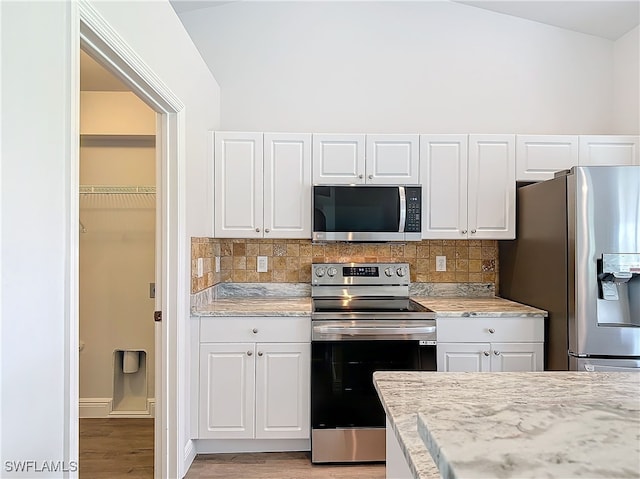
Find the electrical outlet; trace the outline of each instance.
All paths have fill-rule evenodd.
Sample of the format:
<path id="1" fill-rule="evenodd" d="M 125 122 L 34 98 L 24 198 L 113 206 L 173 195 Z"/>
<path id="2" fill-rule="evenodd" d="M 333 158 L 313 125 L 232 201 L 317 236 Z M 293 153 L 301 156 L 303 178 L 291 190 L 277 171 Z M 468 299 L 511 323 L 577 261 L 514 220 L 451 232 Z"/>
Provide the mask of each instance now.
<path id="1" fill-rule="evenodd" d="M 198 258 L 197 261 L 197 277 L 199 278 L 203 276 L 203 258 Z"/>
<path id="2" fill-rule="evenodd" d="M 446 256 L 436 256 L 436 271 L 442 272 L 446 271 Z"/>
<path id="3" fill-rule="evenodd" d="M 216 273 L 220 272 L 220 258 L 221 257 L 217 256 L 215 258 L 215 271 Z"/>
<path id="4" fill-rule="evenodd" d="M 267 256 L 258 256 L 257 259 L 257 272 L 267 272 L 268 270 L 268 260 Z"/>

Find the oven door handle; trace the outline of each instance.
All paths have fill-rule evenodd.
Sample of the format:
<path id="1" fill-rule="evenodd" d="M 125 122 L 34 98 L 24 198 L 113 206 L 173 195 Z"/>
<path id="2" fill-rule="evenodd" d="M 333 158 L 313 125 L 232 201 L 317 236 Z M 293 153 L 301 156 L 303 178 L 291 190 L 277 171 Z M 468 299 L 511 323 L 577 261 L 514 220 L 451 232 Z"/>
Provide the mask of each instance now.
<path id="1" fill-rule="evenodd" d="M 381 326 L 361 327 L 347 326 L 343 327 L 339 326 L 314 326 L 313 331 L 322 334 L 327 334 L 349 336 L 374 336 L 385 335 L 383 336 L 394 335 L 403 336 L 415 334 L 432 334 L 436 332 L 436 326 L 417 326 L 389 327 Z"/>

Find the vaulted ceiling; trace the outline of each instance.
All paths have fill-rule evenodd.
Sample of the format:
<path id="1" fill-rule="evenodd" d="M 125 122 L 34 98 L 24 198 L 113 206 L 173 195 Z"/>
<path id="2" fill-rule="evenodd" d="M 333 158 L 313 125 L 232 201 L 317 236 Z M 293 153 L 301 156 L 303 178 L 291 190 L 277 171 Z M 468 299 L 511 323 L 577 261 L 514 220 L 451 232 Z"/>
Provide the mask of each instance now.
<path id="1" fill-rule="evenodd" d="M 635 27 L 640 23 L 640 0 L 597 0 L 593 1 L 573 0 L 553 0 L 549 1 L 533 0 L 504 1 L 454 0 L 454 2 L 518 17 L 612 40 L 616 40 Z M 84 52 L 81 57 L 81 90 L 116 91 L 127 91 L 129 88 Z M 169 0 L 178 15 L 185 12 L 206 8 L 213 8 L 239 0 Z"/>
<path id="2" fill-rule="evenodd" d="M 491 1 L 473 0 L 469 1 L 459 0 L 451 0 L 460 3 L 555 26 L 612 40 L 616 40 L 635 27 L 640 23 L 640 0 L 505 0 Z M 174 9 L 179 14 L 197 9 L 212 8 L 239 0 L 169 0 Z"/>

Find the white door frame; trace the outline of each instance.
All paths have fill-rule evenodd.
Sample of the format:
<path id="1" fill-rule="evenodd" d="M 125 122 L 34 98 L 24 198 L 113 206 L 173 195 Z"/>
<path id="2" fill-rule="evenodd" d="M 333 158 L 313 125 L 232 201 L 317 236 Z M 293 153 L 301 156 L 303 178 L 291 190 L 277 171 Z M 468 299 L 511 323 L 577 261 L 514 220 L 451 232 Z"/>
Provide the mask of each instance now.
<path id="1" fill-rule="evenodd" d="M 71 5 L 72 32 L 70 42 L 72 102 L 70 110 L 70 145 L 79 144 L 79 53 L 81 47 L 127 84 L 137 96 L 158 114 L 156 145 L 157 156 L 156 207 L 157 211 L 156 242 L 156 293 L 155 308 L 164 315 L 155 328 L 155 407 L 154 478 L 173 478 L 181 476 L 182 456 L 179 450 L 179 404 L 178 386 L 180 361 L 178 355 L 183 334 L 176 319 L 185 311 L 188 292 L 185 280 L 187 261 L 182 253 L 185 249 L 184 199 L 185 157 L 184 141 L 185 129 L 184 106 L 180 101 L 99 14 L 87 0 L 79 0 Z M 79 147 L 70 147 L 73 155 L 70 179 L 69 246 L 70 257 L 74 259 L 68 274 L 67 297 L 69 308 L 67 331 L 69 357 L 67 383 L 69 387 L 68 416 L 68 458 L 78 457 L 79 445 L 78 420 L 79 362 L 79 317 L 78 308 L 79 275 L 77 260 L 79 245 L 78 221 L 79 163 Z"/>

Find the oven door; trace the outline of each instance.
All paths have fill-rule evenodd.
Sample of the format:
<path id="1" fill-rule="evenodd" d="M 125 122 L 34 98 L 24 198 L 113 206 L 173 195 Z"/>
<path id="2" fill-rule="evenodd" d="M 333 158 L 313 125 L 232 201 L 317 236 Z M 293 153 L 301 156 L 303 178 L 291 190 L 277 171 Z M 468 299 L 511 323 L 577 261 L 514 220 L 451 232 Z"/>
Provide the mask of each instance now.
<path id="1" fill-rule="evenodd" d="M 426 340 L 376 339 L 357 337 L 359 339 L 312 341 L 311 393 L 312 449 L 312 463 L 385 461 L 385 413 L 373 385 L 372 372 L 393 370 L 412 371 L 436 371 L 436 350 L 435 341 Z"/>

